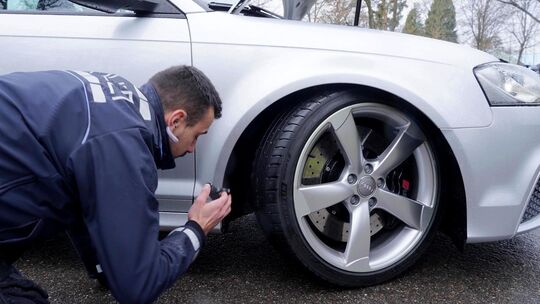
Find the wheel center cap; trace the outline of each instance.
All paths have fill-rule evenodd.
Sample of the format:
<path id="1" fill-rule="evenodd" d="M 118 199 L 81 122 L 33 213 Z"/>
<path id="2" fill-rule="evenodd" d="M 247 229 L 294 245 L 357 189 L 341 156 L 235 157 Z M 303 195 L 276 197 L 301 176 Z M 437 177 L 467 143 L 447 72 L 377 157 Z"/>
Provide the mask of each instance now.
<path id="1" fill-rule="evenodd" d="M 374 178 L 370 176 L 364 176 L 359 180 L 358 187 L 358 192 L 361 196 L 366 197 L 367 197 L 373 194 L 376 189 L 376 182 Z"/>

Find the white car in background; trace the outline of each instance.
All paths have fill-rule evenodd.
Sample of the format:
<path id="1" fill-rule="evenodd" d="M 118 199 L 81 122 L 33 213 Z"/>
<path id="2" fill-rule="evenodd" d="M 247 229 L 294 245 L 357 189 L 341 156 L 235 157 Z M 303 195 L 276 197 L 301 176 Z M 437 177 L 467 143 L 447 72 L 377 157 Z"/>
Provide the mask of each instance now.
<path id="1" fill-rule="evenodd" d="M 224 102 L 223 115 L 200 142 L 196 155 L 178 159 L 175 169 L 161 174 L 157 194 L 160 200 L 161 224 L 165 230 L 183 223 L 193 198 L 207 180 L 231 189 L 234 197 L 233 212 L 221 226 L 244 214 L 255 212 L 262 228 L 274 244 L 327 282 L 348 287 L 376 284 L 400 274 L 419 258 L 440 226 L 459 244 L 503 240 L 540 226 L 540 79 L 532 70 L 501 62 L 491 55 L 456 44 L 414 36 L 349 27 L 314 24 L 288 20 L 242 2 L 232 6 L 195 0 L 147 1 L 124 0 L 104 1 L 73 1 L 95 8 L 91 9 L 62 0 L 20 1 L 0 1 L 0 73 L 56 69 L 103 71 L 117 73 L 141 85 L 155 72 L 173 65 L 186 64 L 199 68 L 213 81 Z M 288 2 L 287 15 L 298 20 L 309 8 L 308 2 Z"/>

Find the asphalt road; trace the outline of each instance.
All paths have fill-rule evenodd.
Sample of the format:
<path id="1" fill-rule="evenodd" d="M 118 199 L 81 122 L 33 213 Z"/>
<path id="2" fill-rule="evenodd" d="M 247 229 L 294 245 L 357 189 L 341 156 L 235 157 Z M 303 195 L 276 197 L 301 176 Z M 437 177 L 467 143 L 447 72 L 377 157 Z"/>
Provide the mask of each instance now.
<path id="1" fill-rule="evenodd" d="M 232 222 L 230 233 L 210 236 L 206 246 L 188 273 L 169 290 L 159 298 L 158 303 L 468 303 L 540 303 L 540 232 L 532 232 L 517 237 L 512 240 L 493 243 L 467 245 L 464 252 L 458 251 L 444 235 L 439 235 L 423 259 L 404 275 L 388 283 L 374 287 L 355 289 L 343 289 L 330 287 L 316 281 L 306 272 L 283 257 L 267 243 L 252 215 Z M 23 273 L 37 282 L 49 292 L 51 303 L 114 303 L 112 296 L 105 290 L 89 279 L 67 239 L 59 238 L 39 244 L 18 261 L 17 266 Z"/>

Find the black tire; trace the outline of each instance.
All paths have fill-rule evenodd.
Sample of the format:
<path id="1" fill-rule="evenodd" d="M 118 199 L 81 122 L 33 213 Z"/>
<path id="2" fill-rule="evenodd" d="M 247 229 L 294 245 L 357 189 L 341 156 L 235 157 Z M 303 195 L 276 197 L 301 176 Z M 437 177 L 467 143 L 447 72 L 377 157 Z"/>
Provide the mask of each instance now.
<path id="1" fill-rule="evenodd" d="M 363 95 L 353 91 L 343 91 L 317 95 L 299 104 L 289 112 L 276 119 L 267 133 L 254 161 L 253 182 L 257 207 L 256 215 L 260 225 L 268 237 L 285 255 L 295 257 L 311 272 L 323 280 L 339 286 L 354 287 L 373 285 L 396 277 L 417 261 L 429 245 L 437 228 L 440 216 L 439 195 L 439 176 L 437 163 L 426 128 L 410 113 L 404 113 L 395 107 L 383 105 L 379 97 Z M 354 205 L 355 199 L 348 199 L 324 209 L 328 217 L 324 225 L 330 225 L 330 216 L 342 218 L 341 227 L 347 226 L 345 210 L 349 213 L 350 234 L 343 228 L 332 235 L 329 227 L 314 223 L 319 218 L 319 211 L 303 216 L 296 216 L 295 197 L 308 180 L 307 161 L 313 151 L 320 145 L 332 146 L 326 143 L 331 131 L 342 156 L 341 165 L 350 167 L 354 160 L 349 161 L 335 128 L 330 131 L 320 131 L 322 122 L 348 110 L 351 105 L 354 111 L 354 121 L 358 132 L 374 128 L 369 134 L 386 133 L 384 123 L 376 121 L 378 116 L 384 121 L 384 113 L 388 112 L 393 120 L 408 119 L 413 125 L 406 135 L 422 142 L 405 161 L 391 171 L 385 172 L 384 185 L 369 194 L 369 190 L 360 190 L 359 183 L 373 183 L 367 175 L 368 169 L 363 164 L 356 175 L 357 180 L 351 190 L 362 201 Z M 384 223 L 384 229 L 369 237 L 369 243 L 361 243 L 369 250 L 367 262 L 357 258 L 346 267 L 349 257 L 356 257 L 354 246 L 348 246 L 354 227 L 366 217 L 365 212 L 352 221 L 354 208 L 368 208 L 361 204 L 380 194 L 381 198 L 392 197 L 388 204 L 378 200 L 373 207 L 369 207 L 369 221 L 373 221 L 373 214 L 377 213 L 377 223 Z M 398 201 L 419 202 L 421 196 L 429 199 L 429 204 L 419 206 L 421 213 L 402 220 L 393 214 L 403 215 L 393 207 L 387 207 Z M 339 156 L 327 157 L 321 152 L 320 160 L 337 169 L 333 177 L 324 177 L 332 183 L 339 173 L 338 182 L 342 182 L 346 170 L 339 171 Z M 359 159 L 367 164 L 370 160 L 365 154 L 376 153 L 378 144 L 386 139 L 382 136 L 365 141 L 362 154 L 367 160 Z M 408 248 L 405 252 L 394 257 L 375 250 L 384 243 L 392 244 L 396 243 L 393 249 Z M 398 237 L 402 235 L 416 237 L 414 242 L 402 244 Z M 411 176 L 406 185 L 403 179 L 391 179 L 389 175 L 395 176 L 398 169 L 401 176 Z M 383 114 L 373 114 L 374 118 L 362 113 L 364 108 L 382 112 Z M 295 183 L 295 177 L 303 166 L 301 183 Z M 322 132 L 319 138 L 310 142 L 310 136 Z M 343 265 L 339 264 L 340 251 L 344 253 Z M 318 175 L 313 172 L 316 179 L 323 180 L 324 173 Z M 412 204 L 404 209 L 418 210 L 416 205 Z M 371 263 L 380 261 L 381 267 L 371 267 Z M 430 167 L 423 173 L 418 167 Z M 313 186 L 329 185 L 325 181 Z M 309 156 L 303 155 L 310 149 Z M 415 180 L 413 170 L 417 171 Z M 359 228 L 355 231 L 366 231 Z"/>

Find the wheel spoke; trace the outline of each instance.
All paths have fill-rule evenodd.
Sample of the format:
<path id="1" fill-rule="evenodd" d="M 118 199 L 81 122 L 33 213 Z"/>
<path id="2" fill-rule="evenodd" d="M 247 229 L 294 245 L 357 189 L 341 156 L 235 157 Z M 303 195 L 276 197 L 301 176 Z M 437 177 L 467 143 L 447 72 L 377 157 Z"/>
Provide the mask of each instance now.
<path id="1" fill-rule="evenodd" d="M 353 191 L 348 183 L 341 181 L 316 185 L 304 186 L 300 186 L 295 197 L 295 202 L 297 217 L 300 218 L 318 210 L 329 207 L 347 199 L 353 195 Z"/>
<path id="2" fill-rule="evenodd" d="M 375 166 L 373 175 L 379 177 L 383 177 L 402 163 L 414 152 L 416 148 L 420 146 L 425 140 L 423 133 L 412 124 L 408 124 L 406 127 L 402 128 L 396 137 L 378 158 L 378 164 Z"/>
<path id="3" fill-rule="evenodd" d="M 424 205 L 420 202 L 393 193 L 385 190 L 379 189 L 375 196 L 377 199 L 377 207 L 383 209 L 402 221 L 409 227 L 419 230 L 423 230 L 425 225 L 422 220 L 425 214 L 430 211 L 431 208 Z"/>
<path id="4" fill-rule="evenodd" d="M 370 219 L 369 206 L 367 202 L 363 202 L 351 211 L 351 218 L 350 233 L 345 252 L 345 267 L 352 271 L 364 271 L 369 270 L 369 259 L 371 235 L 370 232 Z"/>
<path id="5" fill-rule="evenodd" d="M 343 114 L 332 117 L 330 121 L 332 125 L 334 133 L 338 141 L 344 157 L 348 162 L 352 168 L 352 172 L 357 172 L 363 163 L 363 159 L 361 145 L 361 140 L 352 113 L 348 111 L 348 114 L 344 120 Z"/>

